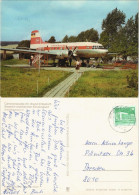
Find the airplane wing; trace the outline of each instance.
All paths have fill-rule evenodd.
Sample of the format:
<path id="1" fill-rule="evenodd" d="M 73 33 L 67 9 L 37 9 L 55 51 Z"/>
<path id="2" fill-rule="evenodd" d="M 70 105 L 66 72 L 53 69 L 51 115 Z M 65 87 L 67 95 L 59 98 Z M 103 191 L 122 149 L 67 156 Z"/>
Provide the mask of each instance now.
<path id="1" fill-rule="evenodd" d="M 0 50 L 11 51 L 19 53 L 23 53 L 38 54 L 47 55 L 49 57 L 56 58 L 63 57 L 68 58 L 70 57 L 69 52 L 68 50 L 44 50 L 46 51 L 42 50 L 33 50 L 29 48 L 30 49 L 18 49 L 4 48 L 0 48 Z M 77 56 L 75 52 L 74 54 L 72 51 L 72 55 L 75 56 Z"/>
<path id="2" fill-rule="evenodd" d="M 24 49 L 18 49 L 4 48 L 0 48 L 0 50 L 11 51 L 19 53 L 24 53 L 37 54 L 44 54 L 56 56 L 57 55 L 56 51 L 48 51 L 44 50 L 46 51 L 38 50 Z"/>

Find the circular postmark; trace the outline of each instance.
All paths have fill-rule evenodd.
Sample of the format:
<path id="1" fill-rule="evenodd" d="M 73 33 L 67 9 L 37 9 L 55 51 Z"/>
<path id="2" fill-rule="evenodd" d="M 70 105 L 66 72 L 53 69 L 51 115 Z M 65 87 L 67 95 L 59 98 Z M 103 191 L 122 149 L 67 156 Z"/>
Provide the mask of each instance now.
<path id="1" fill-rule="evenodd" d="M 114 107 L 111 111 L 108 118 L 110 125 L 112 128 L 114 130 L 120 133 L 125 133 L 131 130 L 135 124 L 136 122 L 135 111 L 135 107 L 129 106 L 116 106 L 118 107 Z"/>

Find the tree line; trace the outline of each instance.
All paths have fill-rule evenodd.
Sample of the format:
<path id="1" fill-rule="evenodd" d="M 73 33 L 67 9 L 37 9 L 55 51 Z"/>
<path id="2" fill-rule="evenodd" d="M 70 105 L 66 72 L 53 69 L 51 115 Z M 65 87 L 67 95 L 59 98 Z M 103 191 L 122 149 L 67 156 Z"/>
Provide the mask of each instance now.
<path id="1" fill-rule="evenodd" d="M 108 48 L 109 52 L 115 52 L 121 54 L 125 60 L 127 57 L 128 56 L 137 56 L 138 54 L 138 12 L 133 18 L 133 16 L 126 21 L 128 22 L 125 22 L 126 16 L 125 14 L 116 8 L 110 13 L 107 16 L 103 21 L 102 24 L 102 32 L 100 35 L 100 37 L 99 42 L 102 43 L 105 48 Z"/>
<path id="2" fill-rule="evenodd" d="M 61 42 L 98 42 L 100 43 L 111 52 L 115 52 L 118 53 L 123 56 L 124 60 L 125 59 L 129 56 L 137 56 L 138 54 L 138 12 L 133 18 L 133 16 L 126 21 L 126 17 L 125 13 L 115 8 L 112 12 L 108 13 L 105 19 L 103 19 L 102 24 L 102 31 L 99 36 L 98 31 L 93 28 L 81 32 L 76 36 L 71 36 L 65 35 Z M 27 41 L 24 41 L 20 42 L 18 46 L 23 47 L 29 47 L 29 41 L 25 40 Z M 55 36 L 51 36 L 49 40 L 45 42 L 53 43 L 57 43 L 56 42 Z"/>
<path id="3" fill-rule="evenodd" d="M 95 42 L 99 40 L 99 36 L 98 31 L 92 28 L 91 29 L 84 31 L 83 31 L 76 36 L 70 36 L 69 38 L 67 34 L 62 40 L 62 42 L 87 42 L 85 41 L 91 42 Z"/>

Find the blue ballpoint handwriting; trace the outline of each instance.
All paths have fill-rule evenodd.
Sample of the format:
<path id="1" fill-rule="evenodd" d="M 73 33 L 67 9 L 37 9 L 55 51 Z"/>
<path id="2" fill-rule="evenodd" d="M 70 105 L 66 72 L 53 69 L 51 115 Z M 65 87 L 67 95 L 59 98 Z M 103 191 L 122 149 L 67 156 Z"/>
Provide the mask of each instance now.
<path id="1" fill-rule="evenodd" d="M 43 189 L 48 187 L 51 192 L 58 192 L 59 188 L 60 171 L 64 164 L 66 164 L 65 152 L 66 138 L 66 126 L 65 117 L 60 117 L 59 115 L 60 101 L 54 100 L 52 105 L 47 109 L 37 109 L 39 108 L 27 109 L 21 112 L 15 111 L 2 112 L 2 132 L 1 136 L 2 140 L 1 154 L 2 168 L 1 174 L 2 182 L 2 194 L 24 194 L 28 193 L 32 195 L 33 194 L 41 194 L 46 193 Z M 37 186 L 39 187 L 38 189 L 33 186 Z"/>

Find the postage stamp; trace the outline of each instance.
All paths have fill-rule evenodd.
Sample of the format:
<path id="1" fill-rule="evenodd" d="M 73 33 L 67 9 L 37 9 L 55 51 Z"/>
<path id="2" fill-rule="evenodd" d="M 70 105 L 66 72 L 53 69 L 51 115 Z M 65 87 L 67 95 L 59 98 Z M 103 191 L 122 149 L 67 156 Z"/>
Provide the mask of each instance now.
<path id="1" fill-rule="evenodd" d="M 135 119 L 135 107 L 116 107 L 114 108 L 115 120 L 115 124 L 116 126 L 121 125 L 135 125 L 136 120 Z"/>
<path id="2" fill-rule="evenodd" d="M 131 106 L 116 106 L 118 107 L 114 107 L 111 111 L 109 115 L 109 121 L 110 125 L 114 130 L 118 132 L 123 133 L 130 131 L 136 123 L 136 118 L 135 107 Z"/>

